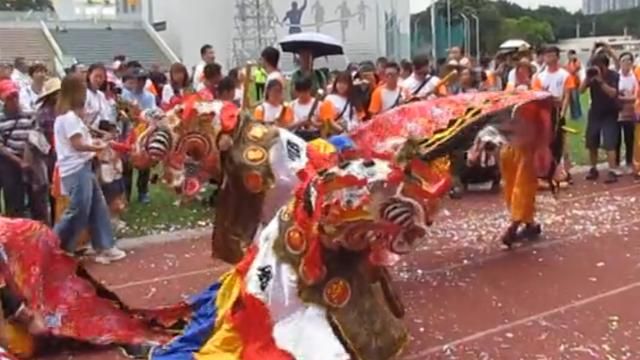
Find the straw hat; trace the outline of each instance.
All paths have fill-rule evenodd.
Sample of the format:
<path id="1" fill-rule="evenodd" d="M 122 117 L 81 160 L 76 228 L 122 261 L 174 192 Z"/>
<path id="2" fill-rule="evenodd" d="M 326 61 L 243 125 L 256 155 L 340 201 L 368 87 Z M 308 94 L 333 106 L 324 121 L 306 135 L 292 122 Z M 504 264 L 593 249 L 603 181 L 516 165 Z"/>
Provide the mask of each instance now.
<path id="1" fill-rule="evenodd" d="M 38 103 L 43 101 L 48 97 L 53 94 L 57 92 L 61 89 L 61 80 L 56 77 L 52 77 L 54 78 L 49 78 L 43 85 L 43 90 L 39 97 L 37 101 Z"/>

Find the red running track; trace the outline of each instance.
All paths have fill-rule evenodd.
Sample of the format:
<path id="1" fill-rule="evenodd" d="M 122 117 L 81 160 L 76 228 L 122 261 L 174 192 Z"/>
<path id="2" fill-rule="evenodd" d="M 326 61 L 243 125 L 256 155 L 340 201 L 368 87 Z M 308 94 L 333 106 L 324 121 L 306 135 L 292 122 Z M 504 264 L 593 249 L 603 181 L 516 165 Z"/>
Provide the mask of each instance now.
<path id="1" fill-rule="evenodd" d="M 605 360 L 640 359 L 640 313 L 636 305 L 640 300 L 640 185 L 626 181 L 614 186 L 581 183 L 562 193 L 557 201 L 546 193 L 539 197 L 539 217 L 545 232 L 543 239 L 510 252 L 503 250 L 495 239 L 506 224 L 506 215 L 498 195 L 471 194 L 461 201 L 448 201 L 429 238 L 417 251 L 406 257 L 394 271 L 408 309 L 406 319 L 412 338 L 400 359 L 411 360 L 433 359 L 488 360 L 601 359 Z M 170 304 L 203 288 L 225 270 L 226 266 L 209 258 L 208 239 L 200 239 L 143 248 L 135 251 L 126 261 L 109 267 L 90 265 L 92 273 L 113 289 L 131 306 L 148 306 Z M 72 354 L 51 358 L 56 360 L 123 359 L 114 350 L 88 354 Z"/>

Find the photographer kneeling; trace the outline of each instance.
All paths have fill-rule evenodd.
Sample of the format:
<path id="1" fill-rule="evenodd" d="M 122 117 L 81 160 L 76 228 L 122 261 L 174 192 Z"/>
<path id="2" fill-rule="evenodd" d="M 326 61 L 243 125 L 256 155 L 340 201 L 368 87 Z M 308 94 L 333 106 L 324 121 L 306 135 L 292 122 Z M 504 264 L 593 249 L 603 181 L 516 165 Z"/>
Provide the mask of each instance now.
<path id="1" fill-rule="evenodd" d="M 600 176 L 597 169 L 598 149 L 603 148 L 607 153 L 607 159 L 609 170 L 605 183 L 609 184 L 617 182 L 619 174 L 616 153 L 620 132 L 618 121 L 619 108 L 618 103 L 618 90 L 619 74 L 609 69 L 609 58 L 604 54 L 596 54 L 591 62 L 591 66 L 587 71 L 585 80 L 580 87 L 580 93 L 590 90 L 591 103 L 588 115 L 588 122 L 586 132 L 586 146 L 589 151 L 590 162 L 591 168 L 586 178 L 588 180 L 596 180 Z"/>

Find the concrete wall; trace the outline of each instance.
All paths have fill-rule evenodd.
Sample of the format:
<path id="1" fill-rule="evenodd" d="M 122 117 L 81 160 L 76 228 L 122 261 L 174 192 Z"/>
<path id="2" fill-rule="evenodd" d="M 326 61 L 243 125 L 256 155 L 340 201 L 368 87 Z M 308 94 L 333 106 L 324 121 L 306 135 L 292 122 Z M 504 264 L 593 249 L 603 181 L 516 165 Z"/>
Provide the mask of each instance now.
<path id="1" fill-rule="evenodd" d="M 214 46 L 217 56 L 217 61 L 225 67 L 229 66 L 233 25 L 233 13 L 234 5 L 232 0 L 143 0 L 142 5 L 143 18 L 151 23 L 166 22 L 166 30 L 157 32 L 182 60 L 189 69 L 197 64 L 200 59 L 199 50 L 202 45 L 207 43 Z"/>
<path id="2" fill-rule="evenodd" d="M 152 22 L 166 21 L 166 30 L 159 33 L 167 43 L 190 68 L 199 61 L 199 47 L 206 43 L 212 44 L 216 50 L 218 61 L 227 68 L 243 63 L 242 56 L 238 56 L 240 44 L 244 38 L 247 44 L 256 44 L 257 33 L 260 33 L 259 45 L 245 45 L 244 53 L 250 52 L 252 56 L 256 55 L 263 46 L 276 44 L 278 39 L 288 34 L 290 29 L 289 21 L 283 22 L 285 15 L 291 8 L 292 0 L 263 0 L 259 12 L 262 19 L 259 29 L 255 22 L 247 20 L 243 31 L 241 15 L 238 5 L 242 0 L 158 0 L 143 0 L 142 5 L 142 16 Z M 304 31 L 319 31 L 330 35 L 343 42 L 351 60 L 374 59 L 378 56 L 387 55 L 400 59 L 409 56 L 410 10 L 410 0 L 308 0 L 307 7 L 302 13 L 300 25 Z M 255 14 L 255 9 L 245 9 L 248 18 Z M 297 0 L 300 9 L 304 4 L 304 0 Z M 255 4 L 245 0 L 244 3 Z M 234 42 L 237 48 L 234 53 Z"/>
<path id="3" fill-rule="evenodd" d="M 141 0 L 138 14 L 118 14 L 118 18 L 135 15 L 152 24 L 166 21 L 166 29 L 157 32 L 190 69 L 200 60 L 199 49 L 205 42 L 214 46 L 218 62 L 227 68 L 241 64 L 247 57 L 254 59 L 265 45 L 276 45 L 278 40 L 290 32 L 290 21 L 283 21 L 294 0 L 260 0 L 261 6 L 256 11 L 255 0 Z M 350 60 L 359 61 L 385 55 L 399 59 L 408 57 L 410 50 L 410 0 L 307 0 L 307 5 L 301 15 L 300 27 L 305 31 L 318 31 L 330 35 L 343 42 Z M 63 19 L 73 17 L 71 10 L 79 0 L 55 0 L 56 8 Z M 254 20 L 257 11 L 262 20 L 258 26 Z M 300 9 L 306 0 L 296 0 Z M 242 10 L 248 20 L 242 21 Z M 243 11 L 240 3 L 247 4 Z"/>

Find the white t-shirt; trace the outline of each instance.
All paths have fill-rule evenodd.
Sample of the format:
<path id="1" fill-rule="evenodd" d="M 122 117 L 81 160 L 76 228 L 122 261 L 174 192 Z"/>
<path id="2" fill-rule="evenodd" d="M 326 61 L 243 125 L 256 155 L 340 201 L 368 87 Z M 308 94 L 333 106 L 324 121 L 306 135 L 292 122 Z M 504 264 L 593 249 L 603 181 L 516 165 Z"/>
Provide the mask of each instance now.
<path id="1" fill-rule="evenodd" d="M 425 85 L 416 93 L 416 91 L 420 86 L 423 82 L 423 80 L 420 80 L 415 77 L 415 74 L 413 74 L 402 82 L 401 86 L 407 90 L 411 98 L 415 96 L 419 97 L 423 97 L 430 93 L 433 93 L 440 80 L 437 76 L 431 76 L 427 81 Z"/>
<path id="2" fill-rule="evenodd" d="M 547 68 L 534 76 L 533 83 L 533 89 L 540 89 L 549 92 L 557 99 L 563 99 L 565 91 L 568 87 L 568 82 L 571 74 L 563 68 L 559 68 L 555 71 L 551 71 Z"/>
<path id="3" fill-rule="evenodd" d="M 299 99 L 294 100 L 291 105 L 293 112 L 294 117 L 294 121 L 293 126 L 306 121 L 311 116 L 311 122 L 316 126 L 320 125 L 318 120 L 319 110 L 321 104 L 318 100 L 318 103 L 312 114 L 310 114 L 313 105 L 317 100 L 313 98 L 305 104 L 300 103 Z"/>
<path id="4" fill-rule="evenodd" d="M 637 80 L 633 72 L 631 71 L 625 76 L 621 70 L 619 73 L 620 78 L 619 79 L 618 89 L 621 94 L 626 96 L 635 95 L 637 87 Z"/>
<path id="5" fill-rule="evenodd" d="M 399 86 L 395 89 L 391 90 L 384 86 L 374 92 L 374 96 L 380 96 L 376 101 L 380 101 L 381 107 L 380 112 L 384 112 L 394 107 L 399 104 L 402 100 L 405 94 L 403 88 Z"/>
<path id="6" fill-rule="evenodd" d="M 244 96 L 244 92 L 243 87 L 239 87 L 241 88 L 236 88 L 234 94 L 234 101 L 235 101 L 242 106 Z"/>
<path id="7" fill-rule="evenodd" d="M 11 75 L 11 79 L 19 88 L 20 89 L 31 86 L 32 81 L 29 75 L 22 72 L 14 68 L 14 69 Z"/>
<path id="8" fill-rule="evenodd" d="M 95 156 L 95 153 L 78 151 L 72 146 L 70 139 L 74 136 L 80 134 L 84 143 L 89 143 L 91 139 L 88 127 L 84 123 L 80 117 L 76 115 L 74 111 L 70 111 L 65 114 L 57 117 L 55 121 L 54 128 L 55 149 L 57 156 L 57 163 L 61 177 L 65 177 L 73 174 L 78 171 L 91 159 Z"/>
<path id="9" fill-rule="evenodd" d="M 175 95 L 176 95 L 174 90 L 171 84 L 165 84 L 163 87 L 162 93 L 161 102 L 164 105 L 169 104 Z M 182 88 L 179 92 L 179 96 L 184 94 L 184 90 Z"/>
<path id="10" fill-rule="evenodd" d="M 20 107 L 23 113 L 30 114 L 34 113 L 37 109 L 37 101 L 39 98 L 39 93 L 35 92 L 31 86 L 27 86 L 20 89 L 20 93 L 19 97 Z"/>
<path id="11" fill-rule="evenodd" d="M 91 126 L 97 128 L 100 120 L 106 120 L 115 123 L 114 111 L 111 108 L 111 103 L 107 99 L 104 93 L 101 90 L 93 91 L 87 88 L 85 106 L 85 110 L 86 122 Z"/>
<path id="12" fill-rule="evenodd" d="M 342 114 L 340 118 L 335 121 L 343 127 L 346 131 L 350 131 L 354 129 L 360 123 L 357 112 L 355 108 L 345 97 L 335 94 L 330 94 L 325 98 L 325 102 L 330 102 L 333 107 L 334 112 L 336 116 Z"/>
<path id="13" fill-rule="evenodd" d="M 267 77 L 265 85 L 266 84 L 267 84 L 272 80 L 278 80 L 282 82 L 284 87 L 284 78 L 281 72 L 279 71 L 274 71 L 270 73 L 269 73 Z"/>
<path id="14" fill-rule="evenodd" d="M 277 119 L 281 116 L 283 109 L 283 105 L 279 105 L 275 106 L 267 102 L 263 102 L 260 106 L 263 112 L 263 122 L 270 124 L 275 123 Z"/>
<path id="15" fill-rule="evenodd" d="M 202 60 L 196 67 L 194 71 L 193 78 L 193 83 L 196 91 L 200 91 L 201 90 L 205 87 L 203 81 L 203 74 L 206 63 Z"/>

